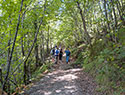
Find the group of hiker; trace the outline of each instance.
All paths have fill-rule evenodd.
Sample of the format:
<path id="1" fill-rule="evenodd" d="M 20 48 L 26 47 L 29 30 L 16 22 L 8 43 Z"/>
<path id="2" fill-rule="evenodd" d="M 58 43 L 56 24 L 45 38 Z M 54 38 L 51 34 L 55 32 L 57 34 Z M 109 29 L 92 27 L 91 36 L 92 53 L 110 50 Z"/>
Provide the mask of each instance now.
<path id="1" fill-rule="evenodd" d="M 56 46 L 54 47 L 53 48 L 50 53 L 51 53 L 52 57 L 52 59 L 55 63 L 56 65 L 58 62 L 58 61 L 62 63 L 62 59 L 64 52 L 63 54 L 63 49 L 61 47 L 60 49 Z M 64 51 L 66 54 L 66 63 L 68 64 L 69 63 L 70 51 L 67 47 L 65 51 Z"/>

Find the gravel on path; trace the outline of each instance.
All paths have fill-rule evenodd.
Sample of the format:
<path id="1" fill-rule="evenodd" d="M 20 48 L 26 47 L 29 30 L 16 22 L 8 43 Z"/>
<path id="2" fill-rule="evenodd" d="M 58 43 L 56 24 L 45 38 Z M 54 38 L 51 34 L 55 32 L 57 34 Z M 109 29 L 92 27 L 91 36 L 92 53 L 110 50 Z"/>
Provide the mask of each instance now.
<path id="1" fill-rule="evenodd" d="M 64 61 L 58 64 L 54 64 L 52 68 L 53 69 L 52 72 L 49 73 L 42 78 L 37 82 L 33 84 L 34 85 L 30 87 L 29 90 L 25 90 L 23 94 L 20 95 L 101 95 L 96 92 L 96 88 L 97 86 L 92 77 L 88 75 L 88 74 L 84 72 L 82 68 L 74 68 L 70 65 L 65 63 L 65 61 Z"/>
<path id="2" fill-rule="evenodd" d="M 82 68 L 72 68 L 67 64 L 61 64 L 58 69 L 59 70 L 52 71 L 54 72 L 49 73 L 38 82 L 35 83 L 30 89 L 25 91 L 22 95 L 97 95 L 95 90 L 96 86 L 96 85 L 92 78 L 90 78 L 85 72 L 84 73 Z M 72 69 L 69 69 L 70 68 Z"/>

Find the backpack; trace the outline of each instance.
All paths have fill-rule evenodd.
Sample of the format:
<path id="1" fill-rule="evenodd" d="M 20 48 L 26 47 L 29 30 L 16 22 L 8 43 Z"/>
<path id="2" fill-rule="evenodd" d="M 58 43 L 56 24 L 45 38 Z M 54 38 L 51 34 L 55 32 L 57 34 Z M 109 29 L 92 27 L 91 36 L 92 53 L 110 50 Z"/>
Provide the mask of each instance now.
<path id="1" fill-rule="evenodd" d="M 67 55 L 68 56 L 70 56 L 70 50 Z"/>
<path id="2" fill-rule="evenodd" d="M 63 53 L 61 50 L 59 54 L 62 55 Z"/>
<path id="3" fill-rule="evenodd" d="M 59 53 L 59 51 L 57 49 L 55 52 L 55 55 L 58 55 Z"/>
<path id="4" fill-rule="evenodd" d="M 53 56 L 55 53 L 55 49 L 53 49 L 52 52 Z"/>
<path id="5" fill-rule="evenodd" d="M 54 55 L 55 54 L 55 50 L 53 48 L 51 51 L 51 55 Z"/>

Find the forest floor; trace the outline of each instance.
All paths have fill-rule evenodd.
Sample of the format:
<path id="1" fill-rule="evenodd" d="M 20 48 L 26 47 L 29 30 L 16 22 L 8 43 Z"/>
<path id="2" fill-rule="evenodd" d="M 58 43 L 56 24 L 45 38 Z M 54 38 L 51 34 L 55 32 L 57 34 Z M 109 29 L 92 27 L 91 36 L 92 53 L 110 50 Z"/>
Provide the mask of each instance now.
<path id="1" fill-rule="evenodd" d="M 90 76 L 85 72 L 84 72 L 82 68 L 73 68 L 70 64 L 73 62 L 69 62 L 71 63 L 69 64 L 66 64 L 63 57 L 63 62 L 61 63 L 55 64 L 51 67 L 52 71 L 47 74 L 42 78 L 41 77 L 40 81 L 35 82 L 29 89 L 30 90 L 25 90 L 23 94 L 20 95 L 102 95 L 98 93 L 96 91 L 97 86 L 93 78 Z"/>

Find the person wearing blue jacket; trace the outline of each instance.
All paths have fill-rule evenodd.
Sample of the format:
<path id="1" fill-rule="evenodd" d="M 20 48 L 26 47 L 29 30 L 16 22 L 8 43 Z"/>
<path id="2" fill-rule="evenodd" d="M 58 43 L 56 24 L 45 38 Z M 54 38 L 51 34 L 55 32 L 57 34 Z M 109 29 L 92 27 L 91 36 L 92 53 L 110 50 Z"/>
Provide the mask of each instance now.
<path id="1" fill-rule="evenodd" d="M 70 54 L 70 52 L 68 48 L 65 50 L 66 56 L 66 62 L 68 65 Z"/>
<path id="2" fill-rule="evenodd" d="M 58 62 L 59 51 L 57 47 L 55 50 L 55 64 L 59 63 Z"/>

